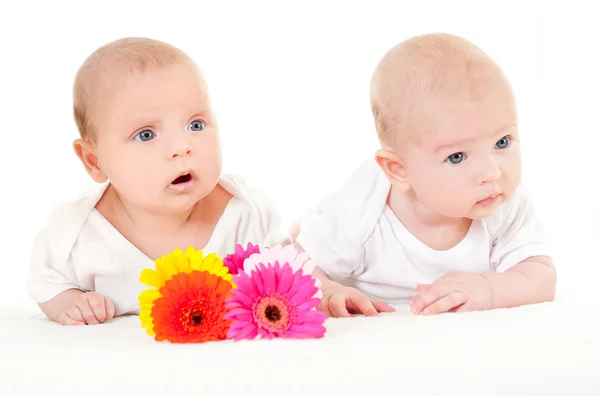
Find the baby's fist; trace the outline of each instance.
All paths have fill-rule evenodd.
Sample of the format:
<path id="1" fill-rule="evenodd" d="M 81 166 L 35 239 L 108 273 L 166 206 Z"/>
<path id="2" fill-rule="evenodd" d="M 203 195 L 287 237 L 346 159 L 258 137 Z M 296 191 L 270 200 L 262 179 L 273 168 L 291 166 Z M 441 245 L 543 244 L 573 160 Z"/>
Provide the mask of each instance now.
<path id="1" fill-rule="evenodd" d="M 58 322 L 63 325 L 90 325 L 102 323 L 113 318 L 115 311 L 114 302 L 109 298 L 103 296 L 95 292 L 88 292 L 78 295 L 71 305 L 64 309 L 58 318 Z"/>

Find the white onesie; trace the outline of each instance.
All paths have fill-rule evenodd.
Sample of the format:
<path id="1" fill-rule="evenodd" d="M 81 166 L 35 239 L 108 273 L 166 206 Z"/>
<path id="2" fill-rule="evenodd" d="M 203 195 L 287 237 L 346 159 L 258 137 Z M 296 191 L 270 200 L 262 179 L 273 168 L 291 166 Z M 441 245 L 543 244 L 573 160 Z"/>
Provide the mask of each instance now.
<path id="1" fill-rule="evenodd" d="M 448 272 L 463 271 L 477 273 L 493 271 L 503 272 L 531 256 L 543 255 L 551 256 L 551 249 L 530 202 L 519 188 L 512 198 L 485 219 L 473 221 L 465 238 L 450 250 L 441 251 L 432 249 L 416 238 L 399 220 L 386 203 L 391 183 L 373 159 L 361 165 L 339 190 L 326 196 L 313 217 L 301 225 L 297 242 L 313 259 L 320 268 L 333 279 L 355 287 L 370 297 L 392 303 L 401 303 L 414 295 L 417 284 L 430 284 Z"/>
<path id="2" fill-rule="evenodd" d="M 116 315 L 139 314 L 137 296 L 148 287 L 139 282 L 141 271 L 145 268 L 155 268 L 154 261 L 135 247 L 106 220 L 94 207 L 110 183 L 105 183 L 73 200 L 59 205 L 55 208 L 46 225 L 36 237 L 31 258 L 27 287 L 30 296 L 38 303 L 46 302 L 67 289 L 76 288 L 85 291 L 95 291 L 114 300 Z M 202 249 L 205 254 L 215 253 L 222 258 L 227 254 L 234 252 L 236 243 L 246 245 L 248 241 L 266 247 L 289 242 L 289 237 L 280 230 L 280 220 L 270 204 L 255 191 L 249 188 L 239 179 L 233 176 L 223 176 L 218 183 L 233 196 L 226 208 L 206 246 Z"/>

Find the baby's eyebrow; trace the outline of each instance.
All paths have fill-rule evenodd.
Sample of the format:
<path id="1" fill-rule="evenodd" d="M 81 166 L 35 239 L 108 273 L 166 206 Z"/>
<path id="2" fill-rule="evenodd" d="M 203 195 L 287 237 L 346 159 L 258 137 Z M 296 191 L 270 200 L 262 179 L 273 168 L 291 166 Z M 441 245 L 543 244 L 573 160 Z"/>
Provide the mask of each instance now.
<path id="1" fill-rule="evenodd" d="M 438 152 L 446 149 L 464 145 L 476 139 L 465 139 L 463 140 L 457 141 L 443 144 L 435 147 L 434 152 Z M 507 132 L 512 129 L 516 127 L 517 123 L 514 122 L 501 128 L 497 130 L 490 134 L 490 137 L 494 137 Z"/>
<path id="2" fill-rule="evenodd" d="M 475 139 L 464 139 L 466 140 L 462 140 L 444 144 L 436 146 L 434 150 L 435 153 L 451 148 L 464 145 Z"/>

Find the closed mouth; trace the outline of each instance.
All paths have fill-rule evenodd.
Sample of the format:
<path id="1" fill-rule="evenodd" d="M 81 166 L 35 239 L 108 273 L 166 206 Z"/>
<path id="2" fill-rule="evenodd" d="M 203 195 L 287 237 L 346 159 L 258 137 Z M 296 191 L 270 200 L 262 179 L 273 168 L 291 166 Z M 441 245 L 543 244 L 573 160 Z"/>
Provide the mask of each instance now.
<path id="1" fill-rule="evenodd" d="M 480 203 L 486 202 L 488 201 L 495 200 L 500 194 L 501 193 L 498 193 L 491 195 L 477 202 Z"/>

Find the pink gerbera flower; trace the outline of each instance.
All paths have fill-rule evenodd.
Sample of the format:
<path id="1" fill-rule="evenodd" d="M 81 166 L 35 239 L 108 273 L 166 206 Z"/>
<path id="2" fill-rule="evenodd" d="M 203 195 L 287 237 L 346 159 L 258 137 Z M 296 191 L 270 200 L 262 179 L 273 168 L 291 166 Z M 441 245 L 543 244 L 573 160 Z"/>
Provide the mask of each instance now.
<path id="1" fill-rule="evenodd" d="M 239 271 L 244 269 L 244 261 L 250 256 L 255 253 L 260 253 L 260 249 L 258 245 L 254 245 L 249 242 L 245 250 L 241 244 L 237 244 L 235 252 L 232 254 L 226 255 L 223 261 L 224 265 L 228 268 L 230 273 L 234 275 L 238 273 Z"/>
<path id="2" fill-rule="evenodd" d="M 250 276 L 252 269 L 257 269 L 260 264 L 273 265 L 278 262 L 282 265 L 287 263 L 291 266 L 292 272 L 300 271 L 306 275 L 311 275 L 315 268 L 315 264 L 306 252 L 300 252 L 292 245 L 288 245 L 284 247 L 280 245 L 277 245 L 271 248 L 265 248 L 258 254 L 252 254 L 244 261 L 244 271 Z M 320 288 L 321 285 L 317 278 L 315 279 L 316 285 L 319 289 L 317 292 L 316 297 L 320 299 L 322 295 Z"/>
<path id="3" fill-rule="evenodd" d="M 279 260 L 284 250 L 277 247 L 269 251 L 252 255 L 253 261 L 246 260 L 245 268 L 234 277 L 236 288 L 232 290 L 233 295 L 226 300 L 228 311 L 224 318 L 233 320 L 227 336 L 236 340 L 260 338 L 319 338 L 324 336 L 326 330 L 323 324 L 327 316 L 316 309 L 320 301 L 320 291 L 311 273 L 304 273 L 302 266 L 294 269 L 289 261 L 281 265 Z M 261 262 L 260 257 L 276 260 L 273 262 Z M 289 257 L 290 250 L 286 249 L 285 255 Z"/>

